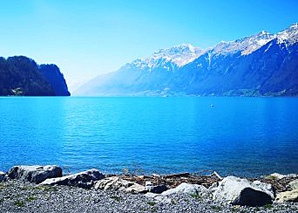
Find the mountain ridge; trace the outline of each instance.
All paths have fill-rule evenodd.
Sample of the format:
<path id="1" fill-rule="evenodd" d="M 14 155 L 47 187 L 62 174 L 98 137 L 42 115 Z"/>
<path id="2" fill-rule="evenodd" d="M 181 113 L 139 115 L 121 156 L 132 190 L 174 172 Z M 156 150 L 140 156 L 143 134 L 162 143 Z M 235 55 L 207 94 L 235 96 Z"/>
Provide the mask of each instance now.
<path id="1" fill-rule="evenodd" d="M 117 71 L 112 73 L 97 77 L 89 82 L 84 86 L 80 88 L 76 95 L 99 96 L 298 96 L 298 91 L 297 87 L 298 77 L 297 55 L 298 49 L 297 45 L 298 37 L 298 25 L 294 24 L 279 33 L 273 34 L 263 31 L 254 35 L 227 42 L 221 42 L 213 47 L 204 50 L 189 44 L 184 44 L 162 50 L 157 51 L 150 57 L 143 59 L 138 59 L 126 64 Z M 288 81 L 289 85 L 285 82 Z"/>

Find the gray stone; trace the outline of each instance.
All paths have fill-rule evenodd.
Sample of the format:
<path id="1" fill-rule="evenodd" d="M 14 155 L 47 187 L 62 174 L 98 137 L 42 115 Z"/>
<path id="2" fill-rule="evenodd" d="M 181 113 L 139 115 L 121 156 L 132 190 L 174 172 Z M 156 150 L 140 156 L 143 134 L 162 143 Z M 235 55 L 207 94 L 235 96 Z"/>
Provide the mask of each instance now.
<path id="1" fill-rule="evenodd" d="M 211 193 L 213 194 L 213 198 L 218 201 L 223 202 L 230 203 L 236 205 L 258 206 L 262 206 L 271 203 L 274 198 L 275 194 L 274 190 L 270 184 L 262 183 L 258 181 L 251 182 L 245 179 L 238 178 L 233 176 L 229 176 L 220 181 L 217 187 L 214 186 L 210 188 Z"/>
<path id="2" fill-rule="evenodd" d="M 298 179 L 291 181 L 288 185 L 287 187 L 291 190 L 295 190 L 298 189 Z"/>
<path id="3" fill-rule="evenodd" d="M 4 172 L 0 172 L 0 182 L 4 180 L 5 177 L 5 173 Z"/>
<path id="4" fill-rule="evenodd" d="M 57 178 L 50 178 L 42 182 L 41 185 L 63 185 L 79 187 L 84 188 L 91 188 L 93 185 L 95 180 L 96 181 L 104 178 L 105 176 L 97 170 L 96 169 L 92 169 L 79 173 L 70 175 Z"/>
<path id="5" fill-rule="evenodd" d="M 278 194 L 277 195 L 276 200 L 275 198 L 275 202 L 279 203 L 290 202 L 298 202 L 298 189 L 296 189 L 294 190 L 282 192 Z"/>
<path id="6" fill-rule="evenodd" d="M 196 184 L 182 183 L 180 185 L 175 188 L 171 189 L 168 190 L 163 192 L 162 195 L 169 195 L 177 193 L 181 193 L 193 195 L 199 195 L 201 197 L 208 197 L 209 191 L 208 193 L 208 189 L 201 185 Z"/>
<path id="7" fill-rule="evenodd" d="M 53 165 L 44 165 L 46 166 L 38 165 L 34 165 L 30 166 L 20 165 L 21 166 L 16 166 L 12 167 L 8 173 L 8 177 L 12 179 L 18 179 L 35 183 L 40 183 L 48 178 L 61 177 L 62 175 L 62 170 L 60 167 Z"/>
<path id="8" fill-rule="evenodd" d="M 145 194 L 146 197 L 154 199 L 155 201 L 159 203 L 168 204 L 172 203 L 172 199 L 167 197 L 168 196 L 166 196 L 159 194 L 149 192 Z"/>
<path id="9" fill-rule="evenodd" d="M 129 193 L 135 193 L 133 194 L 142 193 L 146 193 L 147 191 L 145 187 L 141 185 L 130 181 L 124 180 L 119 177 L 110 177 L 106 178 L 96 182 L 94 188 L 98 190 L 98 189 L 107 191 L 108 190 L 119 191 Z"/>

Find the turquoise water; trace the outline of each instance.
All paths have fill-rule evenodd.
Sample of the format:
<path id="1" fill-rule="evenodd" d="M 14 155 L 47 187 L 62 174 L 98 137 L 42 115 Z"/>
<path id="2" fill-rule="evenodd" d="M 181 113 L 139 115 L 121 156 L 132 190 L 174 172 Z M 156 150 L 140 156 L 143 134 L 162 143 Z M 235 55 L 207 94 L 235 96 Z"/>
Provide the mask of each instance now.
<path id="1" fill-rule="evenodd" d="M 68 168 L 72 172 L 80 171 L 91 168 L 96 168 L 105 172 L 122 172 L 123 168 L 127 168 L 132 171 L 151 173 L 197 172 L 203 170 L 215 170 L 223 175 L 257 176 L 274 172 L 285 173 L 298 173 L 298 98 L 146 98 L 94 98 L 57 97 L 53 98 L 0 98 L 0 170 L 6 171 L 15 164 L 56 164 Z"/>

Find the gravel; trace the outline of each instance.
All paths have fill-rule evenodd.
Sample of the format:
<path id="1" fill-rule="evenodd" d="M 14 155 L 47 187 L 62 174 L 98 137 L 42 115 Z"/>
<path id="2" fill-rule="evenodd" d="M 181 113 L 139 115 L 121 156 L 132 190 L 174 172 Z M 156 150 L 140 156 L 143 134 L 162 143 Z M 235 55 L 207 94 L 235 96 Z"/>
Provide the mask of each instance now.
<path id="1" fill-rule="evenodd" d="M 106 213 L 113 212 L 169 212 L 220 212 L 298 212 L 298 203 L 278 204 L 268 205 L 264 207 L 243 207 L 217 203 L 209 199 L 205 200 L 197 196 L 193 196 L 184 194 L 177 194 L 169 196 L 161 197 L 163 199 L 158 199 L 147 197 L 142 194 L 128 194 L 111 191 L 106 191 L 90 189 L 88 190 L 80 188 L 64 186 L 39 186 L 35 184 L 24 183 L 17 181 L 9 181 L 0 183 L 0 212 L 65 212 L 102 212 Z"/>

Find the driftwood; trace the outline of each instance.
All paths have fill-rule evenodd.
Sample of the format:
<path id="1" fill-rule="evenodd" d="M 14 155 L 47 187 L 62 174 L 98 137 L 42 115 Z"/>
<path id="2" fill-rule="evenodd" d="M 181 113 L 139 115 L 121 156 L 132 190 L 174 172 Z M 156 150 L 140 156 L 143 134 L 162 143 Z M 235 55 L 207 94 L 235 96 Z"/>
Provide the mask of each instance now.
<path id="1" fill-rule="evenodd" d="M 205 175 L 199 175 L 201 176 L 190 174 L 192 173 L 180 173 L 178 174 L 162 175 L 154 174 L 150 176 L 145 175 L 133 176 L 122 176 L 122 179 L 123 178 L 130 181 L 135 182 L 142 185 L 145 185 L 146 181 L 150 181 L 153 185 L 165 185 L 171 188 L 177 187 L 179 185 L 184 182 L 185 183 L 197 184 L 202 185 L 208 188 L 209 187 L 215 182 L 217 182 L 221 179 L 215 176 Z"/>
<path id="2" fill-rule="evenodd" d="M 213 176 L 213 175 L 216 176 L 218 179 L 222 180 L 223 178 L 215 171 L 210 175 Z"/>
<path id="3" fill-rule="evenodd" d="M 164 178 L 176 178 L 185 177 L 189 177 L 190 175 L 190 173 L 179 173 L 177 174 L 172 174 L 161 176 Z"/>
<path id="4" fill-rule="evenodd" d="M 174 188 L 183 183 L 197 184 L 205 186 L 208 189 L 212 184 L 217 183 L 223 179 L 217 172 L 209 170 L 205 170 L 200 172 L 192 173 L 184 173 L 165 175 L 154 174 L 150 175 L 127 175 L 121 174 L 123 175 L 118 175 L 112 174 L 106 176 L 118 176 L 126 180 L 132 181 L 145 186 L 146 181 L 150 181 L 154 186 L 161 185 L 165 185 L 170 188 Z M 253 181 L 258 180 L 265 183 L 271 184 L 275 188 L 277 192 L 281 192 L 286 190 L 287 184 L 298 177 L 283 177 L 285 178 L 277 179 L 251 178 L 247 178 L 248 180 Z"/>

